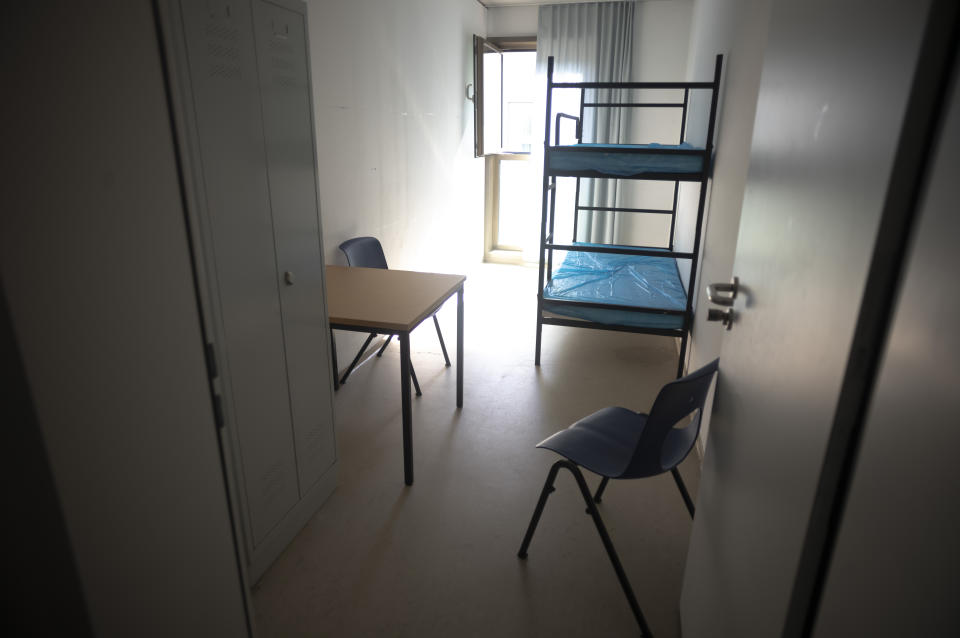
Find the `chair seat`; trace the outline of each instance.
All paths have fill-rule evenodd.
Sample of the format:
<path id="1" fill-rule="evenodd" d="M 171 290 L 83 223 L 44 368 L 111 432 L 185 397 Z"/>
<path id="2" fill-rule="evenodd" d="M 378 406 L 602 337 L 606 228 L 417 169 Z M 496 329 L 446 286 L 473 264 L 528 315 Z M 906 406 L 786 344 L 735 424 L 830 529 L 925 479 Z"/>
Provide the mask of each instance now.
<path id="1" fill-rule="evenodd" d="M 551 450 L 598 475 L 613 478 L 621 476 L 628 468 L 647 420 L 647 414 L 637 413 L 623 407 L 607 407 L 581 419 L 566 429 L 560 431 L 539 443 L 537 447 Z"/>

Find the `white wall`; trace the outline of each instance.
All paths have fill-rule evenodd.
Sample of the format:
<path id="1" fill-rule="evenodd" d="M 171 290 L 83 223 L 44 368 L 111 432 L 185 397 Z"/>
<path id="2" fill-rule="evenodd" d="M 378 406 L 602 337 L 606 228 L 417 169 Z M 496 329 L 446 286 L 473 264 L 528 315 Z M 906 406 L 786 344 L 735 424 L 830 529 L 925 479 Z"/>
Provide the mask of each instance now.
<path id="1" fill-rule="evenodd" d="M 310 0 L 308 11 L 325 255 L 330 263 L 346 263 L 336 246 L 352 236 L 375 235 L 382 241 L 390 267 L 456 271 L 465 262 L 482 260 L 483 222 L 483 161 L 473 157 L 473 126 L 472 103 L 465 99 L 465 85 L 472 81 L 472 34 L 485 34 L 485 8 L 475 0 Z"/>
<path id="2" fill-rule="evenodd" d="M 492 7 L 487 9 L 486 24 L 487 33 L 491 36 L 522 36 L 533 35 L 537 34 L 539 7 L 534 5 L 502 7 Z"/>
<path id="3" fill-rule="evenodd" d="M 719 356 L 722 326 L 706 322 L 706 311 L 709 306 L 705 293 L 706 285 L 713 282 L 725 282 L 731 279 L 748 166 L 763 54 L 766 44 L 771 0 L 694 0 L 687 79 L 706 79 L 712 77 L 716 54 L 724 54 L 724 63 L 716 135 L 714 175 L 708 194 L 700 270 L 696 282 L 695 315 L 691 338 L 688 369 L 693 370 Z M 691 237 L 696 218 L 698 187 L 691 185 L 681 189 L 682 232 Z M 691 115 L 691 121 L 704 122 L 710 105 L 702 100 Z M 702 420 L 701 447 L 709 431 L 709 411 Z M 692 122 L 691 133 L 702 141 L 706 130 L 697 130 Z"/>
<path id="4" fill-rule="evenodd" d="M 455 273 L 483 259 L 483 160 L 473 157 L 473 104 L 465 98 L 465 86 L 473 81 L 472 35 L 485 35 L 485 8 L 475 0 L 309 0 L 308 14 L 324 252 L 328 263 L 346 264 L 338 245 L 353 236 L 370 235 L 380 238 L 390 267 Z M 338 332 L 338 362 L 344 367 L 362 340 L 361 334 Z"/>
<path id="5" fill-rule="evenodd" d="M 658 1 L 637 2 L 636 8 L 631 79 L 638 81 L 682 81 L 686 74 L 693 0 L 673 0 L 668 2 Z M 634 109 L 630 141 L 636 143 L 677 143 L 680 124 L 680 113 L 678 109 Z M 667 246 L 669 241 L 669 215 L 619 214 L 617 242 L 634 245 Z M 623 181 L 624 195 L 622 205 L 628 207 L 670 208 L 672 204 L 673 184 L 638 181 Z M 671 96 L 664 90 L 634 97 L 652 101 L 682 100 L 682 91 Z"/>

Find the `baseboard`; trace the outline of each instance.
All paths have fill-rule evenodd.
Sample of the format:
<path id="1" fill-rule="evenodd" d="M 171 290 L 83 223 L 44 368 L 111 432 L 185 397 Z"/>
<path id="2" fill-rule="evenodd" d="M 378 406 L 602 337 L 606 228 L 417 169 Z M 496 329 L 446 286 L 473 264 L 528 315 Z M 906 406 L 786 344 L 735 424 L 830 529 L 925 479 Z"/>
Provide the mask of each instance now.
<path id="1" fill-rule="evenodd" d="M 317 481 L 303 497 L 251 552 L 248 573 L 251 582 L 256 583 L 318 510 L 332 493 L 336 486 L 336 475 L 337 463 L 335 462 Z"/>
<path id="2" fill-rule="evenodd" d="M 528 262 L 524 261 L 522 251 L 516 250 L 500 250 L 494 249 L 485 253 L 483 261 L 486 263 L 491 263 L 513 265 L 524 265 Z"/>

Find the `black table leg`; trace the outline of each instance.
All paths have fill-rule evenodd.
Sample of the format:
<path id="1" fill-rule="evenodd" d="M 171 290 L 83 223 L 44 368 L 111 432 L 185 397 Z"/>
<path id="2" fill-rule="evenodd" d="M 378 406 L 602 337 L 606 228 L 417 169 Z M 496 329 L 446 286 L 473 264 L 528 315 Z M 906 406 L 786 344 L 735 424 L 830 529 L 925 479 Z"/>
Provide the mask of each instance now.
<path id="1" fill-rule="evenodd" d="M 457 292 L 457 363 L 456 396 L 456 407 L 461 408 L 463 404 L 463 377 L 464 355 L 464 300 L 463 302 L 464 289 L 462 283 Z"/>
<path id="2" fill-rule="evenodd" d="M 403 457 L 404 469 L 404 481 L 407 486 L 413 485 L 412 419 L 411 386 L 411 370 L 409 333 L 399 333 L 401 361 L 400 365 L 401 387 L 402 421 Z"/>

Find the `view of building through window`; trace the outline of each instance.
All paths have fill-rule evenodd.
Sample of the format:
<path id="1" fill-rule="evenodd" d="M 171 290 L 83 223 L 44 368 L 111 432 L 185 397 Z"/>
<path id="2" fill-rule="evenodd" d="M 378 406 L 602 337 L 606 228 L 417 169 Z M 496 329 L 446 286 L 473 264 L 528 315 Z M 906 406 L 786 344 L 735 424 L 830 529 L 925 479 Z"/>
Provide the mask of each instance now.
<path id="1" fill-rule="evenodd" d="M 536 51 L 505 51 L 502 56 L 502 106 L 503 110 L 502 135 L 502 150 L 506 153 L 530 153 L 534 143 L 534 107 L 536 96 Z"/>

